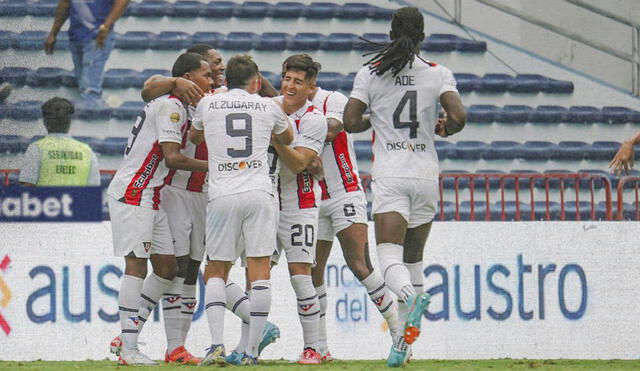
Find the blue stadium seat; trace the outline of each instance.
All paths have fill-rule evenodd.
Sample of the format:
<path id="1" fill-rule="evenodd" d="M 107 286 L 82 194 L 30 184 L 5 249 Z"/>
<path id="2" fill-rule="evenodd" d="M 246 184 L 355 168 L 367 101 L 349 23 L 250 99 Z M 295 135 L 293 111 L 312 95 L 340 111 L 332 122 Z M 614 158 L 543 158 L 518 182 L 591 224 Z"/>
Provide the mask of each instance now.
<path id="1" fill-rule="evenodd" d="M 357 35 L 349 33 L 331 33 L 327 38 L 325 47 L 322 49 L 329 50 L 352 50 L 354 46 L 359 42 Z"/>
<path id="2" fill-rule="evenodd" d="M 4 101 L 1 105 L 0 103 L 0 119 L 9 118 L 10 118 L 11 106 L 10 104 L 5 104 Z"/>
<path id="3" fill-rule="evenodd" d="M 549 170 L 545 170 L 543 174 L 573 174 L 574 172 L 567 169 L 553 169 Z M 570 189 L 575 189 L 575 181 L 572 179 L 563 179 L 562 182 L 565 190 Z M 550 188 L 555 189 L 559 189 L 561 180 L 557 178 L 554 179 L 549 179 L 549 184 Z M 535 184 L 539 187 L 545 187 L 545 180 L 538 180 Z"/>
<path id="4" fill-rule="evenodd" d="M 13 104 L 10 108 L 9 114 L 10 118 L 17 120 L 24 121 L 32 121 L 37 120 L 41 118 L 41 107 L 43 102 L 39 101 L 20 101 Z"/>
<path id="5" fill-rule="evenodd" d="M 567 114 L 567 109 L 563 107 L 550 105 L 543 105 L 536 107 L 535 111 L 531 114 L 530 121 L 537 123 L 558 123 L 565 122 Z"/>
<path id="6" fill-rule="evenodd" d="M 69 70 L 64 70 L 61 74 L 60 79 L 61 85 L 65 86 L 66 87 L 76 87 L 78 86 L 76 77 L 74 72 Z"/>
<path id="7" fill-rule="evenodd" d="M 616 142 L 608 141 L 597 141 L 593 142 L 589 151 L 585 153 L 585 159 L 590 160 L 605 160 L 610 161 L 614 157 L 620 146 L 620 143 Z"/>
<path id="8" fill-rule="evenodd" d="M 509 174 L 515 174 L 522 175 L 518 179 L 519 183 L 519 187 L 520 191 L 527 189 L 529 189 L 530 179 L 534 179 L 526 176 L 529 175 L 539 174 L 538 171 L 523 169 L 514 169 L 509 172 Z M 515 185 L 516 179 L 512 178 L 513 179 L 505 179 L 505 189 L 515 189 Z"/>
<path id="9" fill-rule="evenodd" d="M 494 105 L 471 105 L 467 110 L 467 121 L 475 123 L 491 123 L 495 122 L 497 116 L 500 109 Z"/>
<path id="10" fill-rule="evenodd" d="M 50 67 L 41 67 L 28 75 L 26 83 L 31 86 L 38 87 L 56 87 L 62 84 L 62 76 L 66 75 L 66 70 L 60 68 Z"/>
<path id="11" fill-rule="evenodd" d="M 345 3 L 339 10 L 337 14 L 338 18 L 349 19 L 360 19 L 372 17 L 375 14 L 377 7 L 364 3 Z"/>
<path id="12" fill-rule="evenodd" d="M 369 141 L 356 140 L 355 142 L 354 140 L 354 149 L 356 154 L 356 158 L 359 160 L 366 160 L 371 161 L 373 157 L 372 148 L 371 142 Z"/>
<path id="13" fill-rule="evenodd" d="M 95 151 L 101 141 L 102 140 L 94 137 L 84 136 L 74 136 L 74 140 L 75 139 L 88 145 Z"/>
<path id="14" fill-rule="evenodd" d="M 590 145 L 584 142 L 578 141 L 562 141 L 558 143 L 559 151 L 555 156 L 552 156 L 552 159 L 557 160 L 582 160 L 584 157 L 586 152 L 590 149 Z"/>
<path id="15" fill-rule="evenodd" d="M 98 152 L 104 155 L 122 155 L 126 149 L 128 138 L 120 137 L 110 137 L 105 139 L 100 143 L 96 149 Z"/>
<path id="16" fill-rule="evenodd" d="M 178 17 L 198 17 L 202 16 L 205 11 L 206 5 L 200 1 L 188 0 L 181 0 L 173 3 L 173 16 Z"/>
<path id="17" fill-rule="evenodd" d="M 163 31 L 158 34 L 155 38 L 151 40 L 149 44 L 151 49 L 172 50 L 176 50 L 189 48 L 192 44 L 192 37 L 190 34 L 183 32 L 177 32 Z"/>
<path id="18" fill-rule="evenodd" d="M 616 176 L 609 172 L 598 169 L 580 169 L 577 173 L 583 173 L 590 174 L 603 177 L 608 179 L 611 185 L 612 189 L 614 189 L 618 182 Z M 594 189 L 600 189 L 604 187 L 604 181 L 601 179 L 593 179 Z M 589 189 L 591 181 L 587 179 L 580 180 L 580 185 L 581 189 Z"/>
<path id="19" fill-rule="evenodd" d="M 390 38 L 388 34 L 380 33 L 364 33 L 361 38 L 368 40 L 374 44 L 369 43 L 363 40 L 359 40 L 354 46 L 355 50 L 370 51 L 380 49 L 390 42 Z"/>
<path id="20" fill-rule="evenodd" d="M 528 122 L 533 110 L 531 107 L 523 105 L 506 105 L 502 109 L 496 116 L 496 121 L 503 123 L 524 123 Z"/>
<path id="21" fill-rule="evenodd" d="M 516 155 L 516 150 L 520 148 L 523 144 L 513 141 L 494 141 L 490 143 L 488 150 L 484 153 L 483 158 L 487 160 L 509 160 L 517 158 Z"/>
<path id="22" fill-rule="evenodd" d="M 578 123 L 587 123 L 602 122 L 602 115 L 600 109 L 595 107 L 587 106 L 573 106 L 569 108 L 567 115 L 567 122 Z"/>
<path id="23" fill-rule="evenodd" d="M 28 15 L 35 16 L 39 16 L 54 17 L 58 2 L 57 0 L 38 0 L 40 1 L 27 2 L 27 11 Z"/>
<path id="24" fill-rule="evenodd" d="M 351 92 L 352 88 L 353 88 L 353 84 L 356 73 L 352 72 L 345 76 L 341 81 L 340 87 L 339 89 L 346 92 Z"/>
<path id="25" fill-rule="evenodd" d="M 479 41 L 462 38 L 458 38 L 455 46 L 455 50 L 462 52 L 468 52 L 472 53 L 481 52 L 485 52 L 487 48 L 485 41 Z"/>
<path id="26" fill-rule="evenodd" d="M 75 117 L 79 118 L 79 119 L 91 121 L 96 120 L 108 120 L 111 116 L 111 112 L 112 112 L 111 108 L 107 107 L 96 107 L 94 106 L 88 107 L 84 105 L 77 105 L 75 109 Z"/>
<path id="27" fill-rule="evenodd" d="M 323 19 L 332 18 L 337 15 L 340 8 L 337 4 L 326 2 L 312 2 L 307 8 L 305 14 L 306 18 L 319 19 Z"/>
<path id="28" fill-rule="evenodd" d="M 573 93 L 574 89 L 574 84 L 570 81 L 559 80 L 547 78 L 547 79 L 543 88 L 543 92 L 547 93 L 568 94 Z"/>
<path id="29" fill-rule="evenodd" d="M 260 1 L 248 1 L 238 6 L 234 10 L 234 16 L 242 18 L 264 18 L 268 16 L 271 10 L 272 5 L 266 2 Z"/>
<path id="30" fill-rule="evenodd" d="M 577 220 L 576 205 L 579 206 L 579 210 L 580 220 L 591 220 L 591 206 L 590 202 L 584 201 L 580 201 L 577 205 L 575 201 L 569 201 L 565 203 L 565 220 Z"/>
<path id="31" fill-rule="evenodd" d="M 392 17 L 395 10 L 393 9 L 377 7 L 374 7 L 374 9 L 372 9 L 372 13 L 369 16 L 370 18 L 378 20 L 385 20 L 389 21 L 392 20 Z"/>
<path id="32" fill-rule="evenodd" d="M 112 110 L 112 114 L 114 118 L 124 120 L 132 120 L 136 118 L 142 111 L 146 103 L 139 101 L 128 101 L 123 103 L 117 108 Z"/>
<path id="33" fill-rule="evenodd" d="M 442 179 L 443 189 L 451 190 L 455 189 L 455 178 L 451 177 L 445 177 Z M 470 172 L 463 170 L 441 170 L 441 174 L 445 175 L 448 174 L 467 174 Z M 469 178 L 458 178 L 458 185 L 459 189 L 467 188 L 469 184 Z"/>
<path id="34" fill-rule="evenodd" d="M 216 48 L 221 47 L 226 38 L 224 34 L 217 32 L 196 32 L 191 39 L 194 44 L 208 44 Z"/>
<path id="35" fill-rule="evenodd" d="M 454 220 L 455 216 L 455 206 L 453 202 L 448 201 L 444 201 L 442 207 L 444 211 L 444 220 L 447 221 Z M 437 209 L 436 216 L 433 218 L 436 220 L 440 220 L 440 216 L 441 210 L 440 204 L 438 204 Z"/>
<path id="36" fill-rule="evenodd" d="M 20 185 L 19 180 L 19 172 L 12 172 L 8 174 L 8 186 L 16 186 Z M 3 175 L 0 175 L 0 187 L 4 187 L 5 185 L 5 179 Z"/>
<path id="37" fill-rule="evenodd" d="M 520 201 L 518 204 L 514 201 L 504 201 L 505 215 L 505 221 L 513 221 L 517 220 L 518 213 L 519 211 L 519 220 L 524 221 L 531 220 L 531 205 L 528 203 Z M 502 204 L 501 201 L 495 203 L 491 211 L 495 210 L 496 214 L 492 213 L 492 221 L 494 215 L 497 216 L 496 220 L 501 220 Z"/>
<path id="38" fill-rule="evenodd" d="M 261 72 L 271 83 L 274 87 L 278 92 L 281 86 L 281 74 L 277 73 L 267 72 Z"/>
<path id="39" fill-rule="evenodd" d="M 514 84 L 511 86 L 510 91 L 514 93 L 538 93 L 543 90 L 548 79 L 538 74 L 517 74 L 514 80 Z"/>
<path id="40" fill-rule="evenodd" d="M 486 221 L 486 202 L 477 200 L 473 202 L 474 209 L 473 214 L 475 218 L 472 220 L 479 221 Z M 472 221 L 471 214 L 471 201 L 464 201 L 460 203 L 459 210 L 460 221 Z M 454 208 L 454 214 L 455 212 L 455 206 Z"/>
<path id="41" fill-rule="evenodd" d="M 623 220 L 640 220 L 636 207 L 634 202 L 630 202 L 628 203 L 623 203 Z M 614 220 L 616 220 L 618 211 L 618 205 L 617 201 L 612 201 L 612 213 Z M 597 204 L 597 209 L 602 210 L 606 210 L 606 204 L 604 201 Z"/>
<path id="42" fill-rule="evenodd" d="M 636 123 L 640 123 L 640 112 L 624 107 L 607 106 L 602 108 L 602 117 L 603 121 L 612 124 Z"/>
<path id="43" fill-rule="evenodd" d="M 253 49 L 257 44 L 259 40 L 259 36 L 257 34 L 250 32 L 230 32 L 222 42 L 220 46 L 224 49 L 229 50 L 242 50 L 244 51 Z"/>
<path id="44" fill-rule="evenodd" d="M 431 52 L 449 52 L 454 51 L 459 38 L 455 35 L 449 34 L 430 34 L 423 42 L 421 48 L 423 50 Z"/>
<path id="45" fill-rule="evenodd" d="M 151 32 L 141 31 L 129 31 L 124 34 L 117 34 L 116 36 L 115 47 L 122 49 L 147 49 L 152 41 L 156 38 L 155 34 Z"/>
<path id="46" fill-rule="evenodd" d="M 341 81 L 343 77 L 343 75 L 339 73 L 333 72 L 320 72 L 317 78 L 317 83 L 322 89 L 333 91 L 338 90 Z"/>
<path id="47" fill-rule="evenodd" d="M 314 51 L 319 49 L 325 42 L 326 37 L 318 33 L 309 33 L 305 32 L 303 33 L 297 33 L 290 41 L 288 45 L 288 49 L 292 50 L 303 51 Z"/>
<path id="48" fill-rule="evenodd" d="M 161 75 L 169 77 L 171 76 L 171 71 L 162 69 L 145 69 L 139 74 L 138 78 L 142 81 L 142 84 L 150 77 L 154 75 Z"/>
<path id="49" fill-rule="evenodd" d="M 459 141 L 455 144 L 455 148 L 452 153 L 450 158 L 455 159 L 476 160 L 481 159 L 484 155 L 489 149 L 488 145 L 484 142 L 478 141 Z"/>
<path id="50" fill-rule="evenodd" d="M 504 93 L 512 87 L 514 78 L 506 74 L 498 73 L 488 73 L 483 76 L 480 80 L 477 86 L 477 91 L 481 93 Z"/>
<path id="51" fill-rule="evenodd" d="M 291 38 L 290 34 L 284 33 L 263 33 L 260 38 L 260 42 L 256 45 L 256 49 L 258 50 L 281 51 L 286 50 L 288 44 Z"/>
<path id="52" fill-rule="evenodd" d="M 5 49 L 9 49 L 13 47 L 14 41 L 16 37 L 16 33 L 15 33 L 11 31 L 0 30 L 0 50 Z M 0 6 L 0 12 L 2 8 Z"/>
<path id="53" fill-rule="evenodd" d="M 457 84 L 457 88 L 460 93 L 465 93 L 477 90 L 481 83 L 481 78 L 474 74 L 464 73 L 455 73 L 454 76 L 456 80 Z"/>
<path id="54" fill-rule="evenodd" d="M 455 146 L 453 143 L 445 141 L 435 141 L 435 146 L 438 156 L 439 160 L 445 159 L 450 157 L 453 151 L 455 151 Z"/>
<path id="55" fill-rule="evenodd" d="M 11 153 L 16 154 L 21 153 L 25 151 L 31 139 L 22 136 L 16 135 L 0 135 L 0 153 Z"/>
<path id="56" fill-rule="evenodd" d="M 19 34 L 17 34 L 14 40 L 14 48 L 24 50 L 38 50 L 43 48 L 43 44 L 48 34 L 44 31 L 24 31 Z"/>
<path id="57" fill-rule="evenodd" d="M 297 2 L 278 2 L 273 6 L 272 11 L 272 17 L 277 18 L 297 18 L 301 17 L 306 9 L 306 7 L 304 4 Z"/>
<path id="58" fill-rule="evenodd" d="M 140 17 L 158 17 L 169 16 L 173 15 L 173 8 L 172 4 L 166 1 L 158 0 L 148 0 L 140 2 L 130 2 L 126 13 L 128 15 Z"/>
<path id="59" fill-rule="evenodd" d="M 205 4 L 203 16 L 219 18 L 229 18 L 233 16 L 235 9 L 238 5 L 236 3 L 229 1 L 212 1 Z"/>
<path id="60" fill-rule="evenodd" d="M 27 80 L 28 76 L 34 72 L 26 67 L 4 67 L 0 72 L 0 81 L 4 82 L 8 82 L 14 85 L 18 86 L 25 85 Z"/>
<path id="61" fill-rule="evenodd" d="M 138 72 L 132 69 L 110 69 L 105 72 L 103 86 L 107 88 L 123 88 L 134 87 L 139 82 L 140 78 Z M 141 87 L 139 84 L 137 87 Z"/>
<path id="62" fill-rule="evenodd" d="M 553 152 L 553 151 L 557 151 L 557 145 L 549 142 L 541 141 L 527 141 L 520 148 L 516 149 L 517 157 L 528 160 L 549 160 Z"/>
<path id="63" fill-rule="evenodd" d="M 499 189 L 500 183 L 500 178 L 476 178 L 473 185 L 477 188 L 485 189 L 486 184 L 488 179 L 489 186 L 491 190 L 495 190 Z M 505 172 L 500 170 L 490 169 L 482 169 L 475 172 L 477 174 L 505 174 Z"/>
<path id="64" fill-rule="evenodd" d="M 13 17 L 21 17 L 27 15 L 27 0 L 6 0 L 0 3 L 0 14 L 4 16 Z"/>

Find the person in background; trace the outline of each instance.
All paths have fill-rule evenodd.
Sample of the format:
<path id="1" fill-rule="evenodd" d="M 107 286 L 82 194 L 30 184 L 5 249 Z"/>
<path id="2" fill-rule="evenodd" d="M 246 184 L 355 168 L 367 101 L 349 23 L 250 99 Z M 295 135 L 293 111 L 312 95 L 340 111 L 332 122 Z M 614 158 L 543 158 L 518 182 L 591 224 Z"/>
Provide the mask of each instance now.
<path id="1" fill-rule="evenodd" d="M 68 134 L 71 123 L 71 117 L 74 112 L 74 107 L 72 103 L 64 98 L 55 97 L 42 104 L 42 112 L 44 124 L 48 132 L 47 136 L 30 144 L 25 154 L 24 165 L 20 173 L 20 183 L 24 186 L 100 186 L 100 178 L 97 157 L 88 145 L 73 138 Z"/>
<path id="2" fill-rule="evenodd" d="M 124 12 L 130 0 L 60 0 L 56 12 L 53 25 L 44 44 L 45 54 L 53 54 L 55 46 L 57 35 L 67 18 L 70 18 L 69 37 L 71 54 L 82 103 L 88 107 L 101 107 L 106 104 L 102 99 L 102 88 L 105 66 L 115 42 L 115 36 L 113 32 L 114 23 Z"/>
<path id="3" fill-rule="evenodd" d="M 634 146 L 640 143 L 640 131 L 632 137 L 623 142 L 620 147 L 618 151 L 608 166 L 619 176 L 623 171 L 627 174 L 633 168 L 635 155 L 634 150 Z"/>

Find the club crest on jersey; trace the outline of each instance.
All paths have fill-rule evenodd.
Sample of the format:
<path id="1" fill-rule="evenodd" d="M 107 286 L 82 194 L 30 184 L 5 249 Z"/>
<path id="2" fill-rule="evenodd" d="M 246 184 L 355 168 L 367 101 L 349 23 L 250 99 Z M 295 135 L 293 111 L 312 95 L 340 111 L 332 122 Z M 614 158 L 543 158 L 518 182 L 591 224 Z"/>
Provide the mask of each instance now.
<path id="1" fill-rule="evenodd" d="M 176 123 L 178 123 L 180 120 L 180 114 L 176 112 L 175 112 L 171 114 L 170 117 L 171 122 Z"/>
<path id="2" fill-rule="evenodd" d="M 197 303 L 195 302 L 191 302 L 187 303 L 183 303 L 186 307 L 187 309 L 192 310 L 194 309 Z"/>
<path id="3" fill-rule="evenodd" d="M 383 302 L 385 295 L 382 295 L 382 296 L 374 300 L 374 302 L 376 305 L 377 306 L 381 306 Z"/>
<path id="4" fill-rule="evenodd" d="M 146 253 L 148 253 L 150 251 L 152 244 L 151 242 L 143 242 L 143 246 Z"/>
<path id="5" fill-rule="evenodd" d="M 178 296 L 170 296 L 165 298 L 165 301 L 171 304 L 175 303 L 177 301 L 182 297 Z"/>
<path id="6" fill-rule="evenodd" d="M 135 326 L 139 326 L 139 318 L 136 316 L 131 316 L 133 317 L 129 317 L 129 320 L 133 321 L 132 322 Z"/>
<path id="7" fill-rule="evenodd" d="M 306 312 L 307 311 L 312 308 L 315 304 L 316 303 L 311 303 L 313 304 L 302 304 L 298 306 L 302 309 L 302 310 Z"/>

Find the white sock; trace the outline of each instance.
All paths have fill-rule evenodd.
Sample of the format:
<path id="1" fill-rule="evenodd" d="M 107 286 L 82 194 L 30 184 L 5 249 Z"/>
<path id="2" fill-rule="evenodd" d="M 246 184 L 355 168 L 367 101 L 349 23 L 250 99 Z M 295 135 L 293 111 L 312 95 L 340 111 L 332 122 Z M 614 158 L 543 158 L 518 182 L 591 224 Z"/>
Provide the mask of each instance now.
<path id="1" fill-rule="evenodd" d="M 118 299 L 119 312 L 121 331 L 121 337 L 124 349 L 137 349 L 138 329 L 138 310 L 140 306 L 140 294 L 144 280 L 140 278 L 128 275 L 123 275 L 121 281 L 120 289 Z"/>
<path id="2" fill-rule="evenodd" d="M 318 352 L 322 355 L 326 354 L 328 351 L 327 337 L 326 324 L 326 315 L 327 301 L 326 286 L 324 283 L 320 286 L 315 287 L 316 293 L 317 293 L 320 306 L 319 325 Z"/>
<path id="3" fill-rule="evenodd" d="M 182 304 L 182 297 L 184 278 L 180 277 L 175 277 L 173 280 L 171 285 L 163 295 L 162 300 L 162 309 L 167 346 L 167 352 L 170 354 L 177 348 L 184 345 L 182 330 L 182 318 L 181 314 Z"/>
<path id="4" fill-rule="evenodd" d="M 234 350 L 235 352 L 240 353 L 247 352 L 247 347 L 249 340 L 250 330 L 250 326 L 249 322 L 241 321 L 241 337 L 239 342 Z"/>
<path id="5" fill-rule="evenodd" d="M 193 320 L 193 316 L 197 306 L 196 291 L 196 285 L 191 285 L 183 284 L 183 293 L 181 307 L 181 321 L 182 339 L 182 343 L 185 344 L 186 342 L 187 335 L 189 331 Z"/>
<path id="6" fill-rule="evenodd" d="M 251 318 L 249 328 L 250 328 L 249 339 L 246 349 L 246 353 L 253 357 L 258 357 L 258 347 L 262 338 L 264 327 L 268 317 L 271 305 L 271 284 L 269 280 L 257 280 L 251 283 L 250 300 L 250 314 Z"/>
<path id="7" fill-rule="evenodd" d="M 386 320 L 392 336 L 395 336 L 398 328 L 398 311 L 390 292 L 381 276 L 376 271 L 372 271 L 370 275 L 360 282 L 365 286 L 369 296 L 382 316 Z"/>
<path id="8" fill-rule="evenodd" d="M 420 261 L 415 263 L 403 263 L 409 272 L 412 285 L 417 293 L 424 293 L 424 280 L 423 267 L 423 263 L 424 262 Z"/>
<path id="9" fill-rule="evenodd" d="M 139 311 L 138 313 L 140 322 L 139 327 L 139 332 L 141 332 L 150 314 L 154 309 L 162 296 L 168 289 L 171 285 L 172 281 L 162 278 L 154 273 L 152 273 L 146 277 L 143 284 L 140 296 L 142 299 L 140 303 Z"/>
<path id="10" fill-rule="evenodd" d="M 297 298 L 297 308 L 299 317 L 303 331 L 304 347 L 317 350 L 317 346 L 319 333 L 319 323 L 320 307 L 318 297 L 312 283 L 312 279 L 310 275 L 295 275 L 291 277 L 291 282 Z"/>
<path id="11" fill-rule="evenodd" d="M 225 281 L 221 278 L 214 277 L 209 279 L 206 285 L 205 298 L 205 307 L 212 341 L 211 345 L 223 344 L 224 319 L 226 304 Z"/>
<path id="12" fill-rule="evenodd" d="M 226 303 L 227 309 L 233 312 L 237 316 L 241 319 L 246 322 L 250 322 L 249 303 L 249 299 L 244 290 L 238 285 L 230 281 L 229 280 L 225 288 L 226 296 Z"/>
<path id="13" fill-rule="evenodd" d="M 415 294 L 415 290 L 412 285 L 409 272 L 403 263 L 403 246 L 389 243 L 383 243 L 377 245 L 378 258 L 383 277 L 388 288 L 397 295 L 398 299 L 405 301 L 410 296 Z"/>

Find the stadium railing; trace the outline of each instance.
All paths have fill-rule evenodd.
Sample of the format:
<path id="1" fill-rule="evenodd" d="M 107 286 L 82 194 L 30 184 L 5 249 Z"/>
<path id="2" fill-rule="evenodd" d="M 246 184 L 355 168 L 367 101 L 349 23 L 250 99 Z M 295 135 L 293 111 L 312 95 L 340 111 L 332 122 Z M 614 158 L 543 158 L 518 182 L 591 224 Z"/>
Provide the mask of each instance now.
<path id="1" fill-rule="evenodd" d="M 625 176 L 620 179 L 617 188 L 617 207 L 616 220 L 623 220 L 630 219 L 633 220 L 640 220 L 640 211 L 639 188 L 640 177 L 630 176 Z M 632 187 L 635 198 L 631 210 L 625 210 L 625 204 L 624 202 L 625 190 Z"/>

